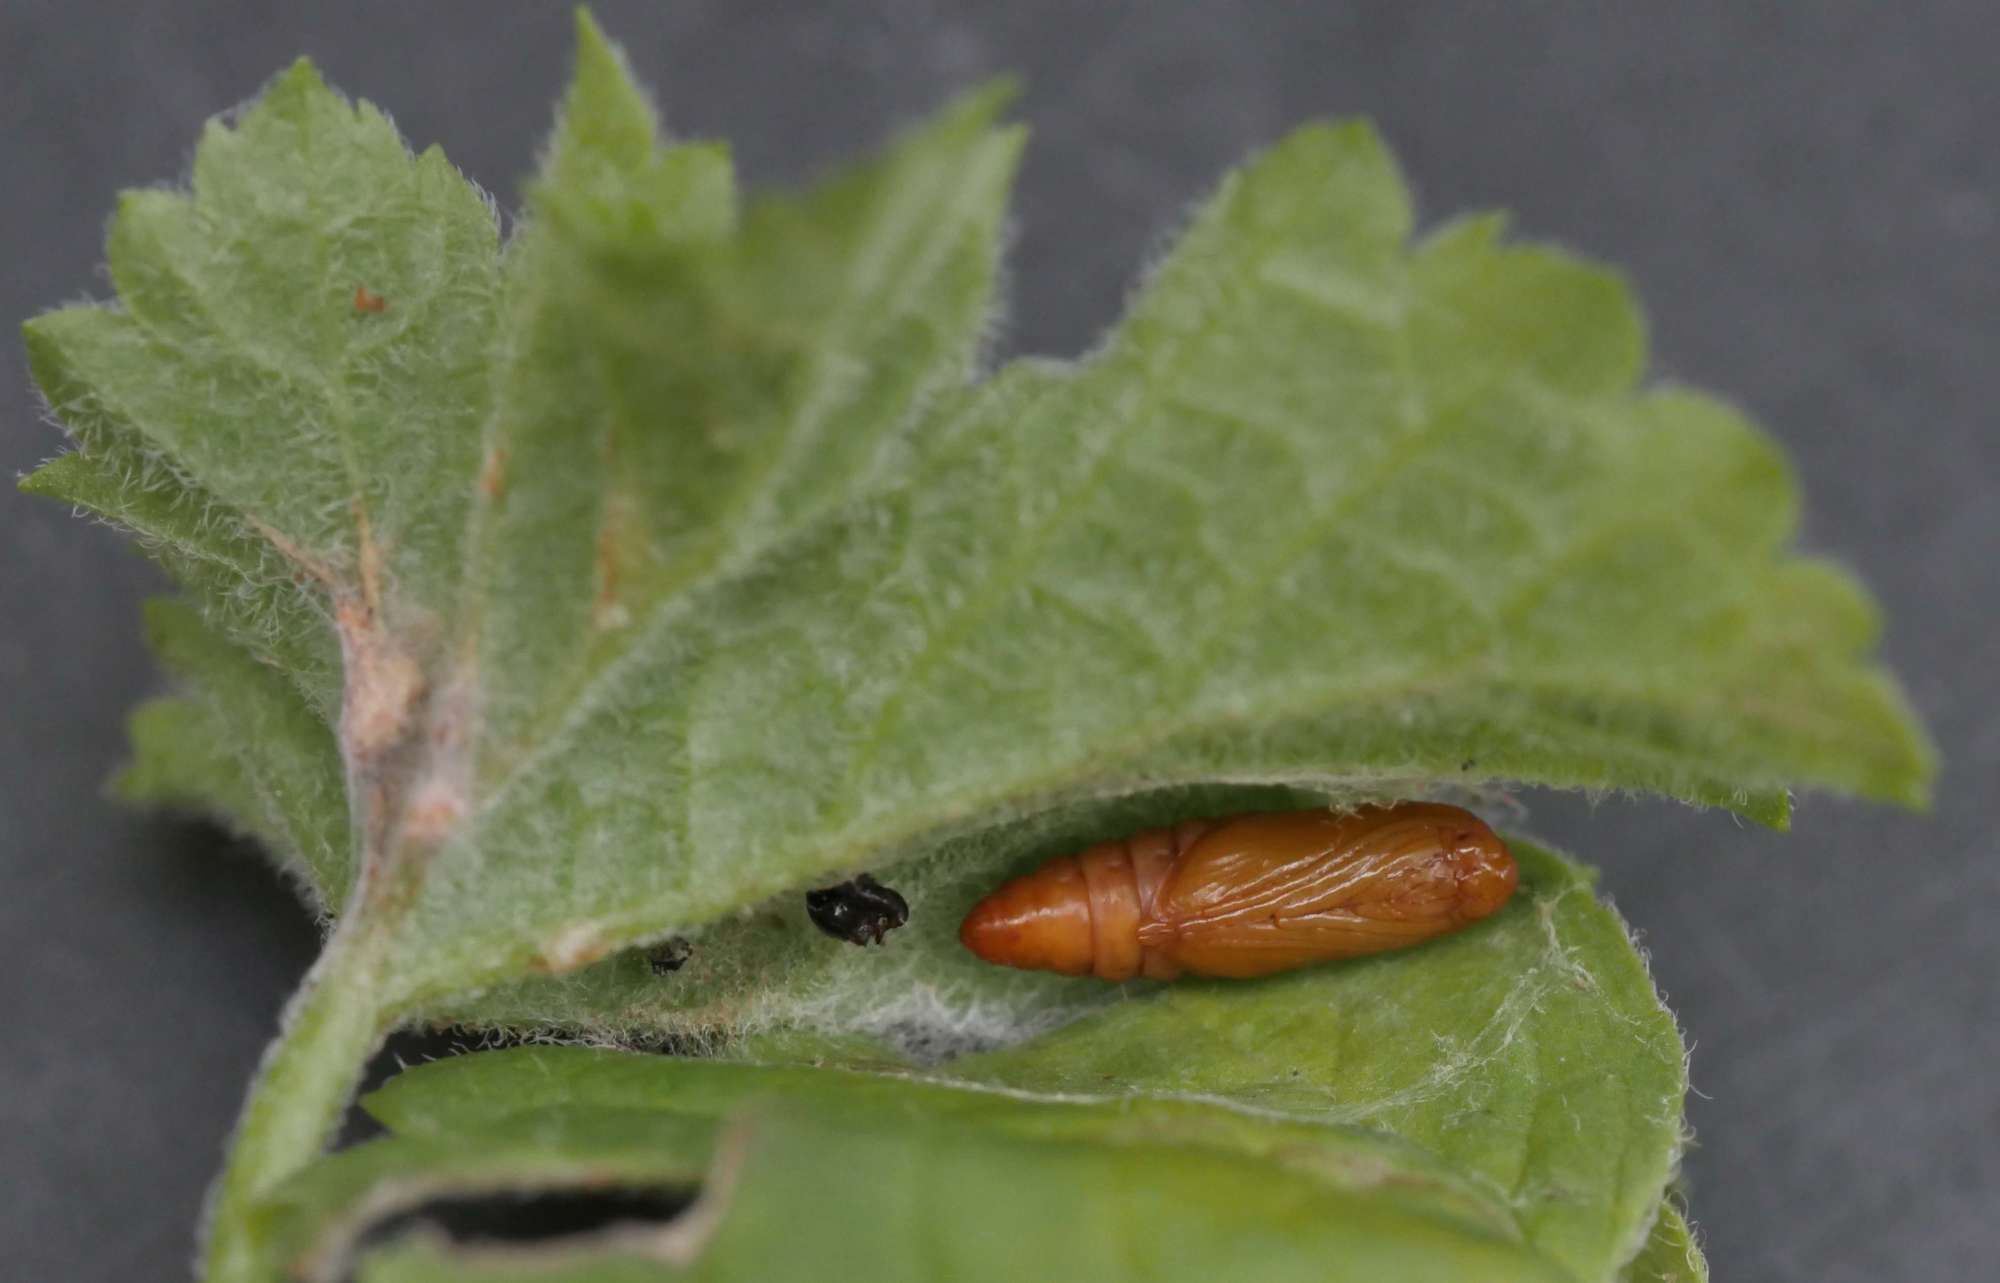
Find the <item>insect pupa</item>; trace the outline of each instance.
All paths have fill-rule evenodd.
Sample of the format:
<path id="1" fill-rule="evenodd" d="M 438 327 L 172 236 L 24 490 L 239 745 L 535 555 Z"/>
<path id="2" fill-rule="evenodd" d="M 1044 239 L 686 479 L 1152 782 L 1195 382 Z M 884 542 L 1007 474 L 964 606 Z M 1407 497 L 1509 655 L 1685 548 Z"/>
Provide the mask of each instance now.
<path id="1" fill-rule="evenodd" d="M 1182 975 L 1247 979 L 1317 963 L 1407 947 L 1464 927 L 1497 911 L 1515 891 L 1519 871 L 1505 844 L 1481 819 L 1462 809 L 1435 803 L 1405 802 L 1339 814 L 1324 809 L 1185 821 L 1063 856 L 1004 884 L 976 904 L 961 924 L 960 941 L 983 960 L 1013 967 L 1121 981 L 1137 976 L 1166 980 Z"/>

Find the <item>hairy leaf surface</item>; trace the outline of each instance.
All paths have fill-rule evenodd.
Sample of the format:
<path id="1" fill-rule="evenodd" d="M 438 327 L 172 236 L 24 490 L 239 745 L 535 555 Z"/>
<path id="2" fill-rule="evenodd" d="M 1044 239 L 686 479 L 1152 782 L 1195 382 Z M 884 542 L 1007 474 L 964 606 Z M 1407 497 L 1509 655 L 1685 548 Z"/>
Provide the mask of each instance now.
<path id="1" fill-rule="evenodd" d="M 711 1169 L 719 1194 L 716 1218 L 645 1234 L 632 1231 L 609 1241 L 549 1245 L 539 1253 L 453 1250 L 433 1238 L 406 1239 L 365 1261 L 361 1278 L 622 1280 L 856 1277 L 897 1280 L 1038 1278 L 1319 1280 L 1408 1279 L 1450 1283 L 1469 1278 L 1560 1283 L 1566 1277 L 1519 1244 L 1426 1207 L 1418 1190 L 1351 1187 L 1319 1170 L 1296 1138 L 1289 1170 L 1177 1138 L 1170 1127 L 1107 1142 L 1088 1115 L 1040 1135 L 1033 1106 L 1013 1106 L 1014 1119 L 992 1126 L 956 1124 L 906 1112 L 900 1129 L 837 1123 L 839 1098 L 821 1098 L 815 1118 L 780 1112 L 749 1115 L 717 1143 L 732 1150 Z M 1395 1169 L 1371 1163 L 1367 1176 L 1393 1188 Z M 827 1180 L 843 1164 L 866 1174 L 866 1179 Z"/>
<path id="2" fill-rule="evenodd" d="M 1691 1229 L 1679 1208 L 1669 1201 L 1663 1203 L 1653 1229 L 1640 1253 L 1620 1276 L 1621 1283 L 1708 1283 L 1709 1270 Z"/>
<path id="3" fill-rule="evenodd" d="M 903 1162 L 957 1164 L 958 1155 L 902 1156 L 911 1136 L 981 1151 L 993 1138 L 1092 1145 L 1121 1153 L 1113 1172 L 1049 1171 L 1040 1180 L 1143 1182 L 1166 1148 L 1220 1163 L 1207 1180 L 1251 1183 L 1279 1207 L 1304 1178 L 1361 1201 L 1353 1216 L 1386 1216 L 1402 1242 L 1407 1214 L 1442 1222 L 1442 1244 L 1470 1238 L 1521 1244 L 1563 1277 L 1608 1278 L 1631 1257 L 1656 1217 L 1681 1144 L 1682 1049 L 1618 920 L 1593 898 L 1582 872 L 1519 841 L 1526 891 L 1491 922 L 1399 957 L 1321 968 L 1261 982 L 1131 986 L 1072 1023 L 1015 1047 L 918 1066 L 882 1042 L 779 1034 L 737 1045 L 714 1061 L 540 1046 L 464 1056 L 407 1071 L 363 1103 L 398 1134 L 404 1160 L 365 1149 L 342 1155 L 309 1180 L 287 1244 L 351 1239 L 388 1172 L 410 1196 L 565 1183 L 634 1149 L 654 1153 L 665 1174 L 713 1164 L 711 1131 L 693 1149 L 652 1140 L 659 1129 L 781 1114 L 838 1119 L 838 1136 L 822 1143 L 875 1152 L 891 1174 L 865 1195 L 873 1208 L 929 1203 L 917 1189 L 898 1189 Z M 1123 1241 L 1116 1208 L 1085 1206 L 1026 1240 L 1046 1252 L 1064 1233 L 1095 1244 Z M 901 981 L 952 964 L 944 945 L 927 941 Z M 754 1187 L 782 1177 L 747 1169 L 735 1187 L 742 1197 L 804 1198 Z M 823 1210 L 803 1201 L 783 1214 L 818 1219 Z M 517 1177 L 496 1176 L 515 1158 L 534 1159 Z M 964 994 L 931 1000 L 948 1009 L 970 1005 Z M 469 1143 L 493 1160 L 463 1156 L 449 1146 Z"/>
<path id="4" fill-rule="evenodd" d="M 1843 572 L 1794 551 L 1797 497 L 1776 448 L 1730 407 L 1691 389 L 1646 386 L 1643 324 L 1618 277 L 1471 217 L 1419 235 L 1395 162 L 1364 124 L 1308 125 L 1224 178 L 1101 345 L 1083 360 L 984 364 L 1006 193 L 1022 144 L 997 87 L 971 93 L 869 158 L 800 193 L 744 198 L 721 145 L 667 141 L 619 56 L 585 17 L 575 79 L 513 235 L 436 149 L 413 156 L 379 110 L 343 100 L 303 61 L 200 141 L 189 190 L 128 193 L 109 235 L 115 301 L 49 312 L 25 328 L 34 375 L 78 447 L 23 483 L 130 529 L 184 589 L 148 615 L 155 647 L 184 689 L 135 712 L 125 797 L 209 809 L 264 842 L 339 928 L 250 1109 L 220 1212 L 219 1279 L 362 1222 L 384 1172 L 431 1172 L 451 1188 L 483 1163 L 523 1184 L 594 1170 L 641 1182 L 717 1181 L 724 1116 L 750 1120 L 732 1159 L 745 1174 L 694 1268 L 782 1269 L 836 1248 L 771 1231 L 806 1214 L 924 1237 L 894 1268 L 995 1271 L 1086 1240 L 1106 1278 L 1180 1260 L 1229 1276 L 1228 1245 L 1282 1222 L 1251 1260 L 1277 1278 L 1344 1251 L 1356 1277 L 1664 1277 L 1701 1265 L 1664 1191 L 1680 1139 L 1681 1048 L 1627 940 L 1573 868 L 1523 845 L 1529 890 L 1497 921 L 1416 952 L 1252 984 L 1120 989 L 985 968 L 951 938 L 959 914 L 1000 876 L 1147 823 L 1249 807 L 1439 794 L 1491 799 L 1511 783 L 1654 792 L 1782 824 L 1799 787 L 1922 804 L 1934 764 L 1892 680 L 1874 663 L 1875 608 Z M 714 1109 L 633 1099 L 641 1155 L 593 1100 L 549 1099 L 535 1118 L 397 1138 L 310 1172 L 255 1224 L 247 1213 L 330 1129 L 346 1073 L 388 1025 L 430 1018 L 720 1050 L 731 1064 L 643 1066 Z M 906 892 L 914 919 L 884 950 L 852 950 L 804 924 L 799 893 L 868 868 Z M 363 1256 L 362 1277 L 487 1276 L 478 1255 L 414 1238 Z M 663 984 L 630 949 L 674 933 L 693 939 L 693 961 Z M 885 1089 L 915 1127 L 828 1122 Z M 529 1053 L 449 1070 L 454 1093 L 536 1062 Z M 622 1061 L 553 1057 L 548 1072 L 598 1086 Z M 834 1154 L 875 1167 L 880 1181 L 811 1184 Z M 814 1107 L 764 1108 L 771 1074 Z M 1226 1191 L 1195 1215 L 1166 1215 L 1197 1189 Z"/>
<path id="5" fill-rule="evenodd" d="M 1389 156 L 1363 126 L 1307 127 L 1225 181 L 1102 349 L 1080 364 L 1022 363 L 970 384 L 1017 134 L 990 125 L 999 96 L 973 95 L 874 160 L 803 195 L 739 202 L 721 148 L 659 144 L 649 110 L 612 51 L 587 26 L 578 74 L 520 233 L 501 253 L 488 206 L 433 153 L 411 158 L 376 111 L 346 106 L 303 63 L 199 149 L 193 192 L 129 196 L 111 235 L 118 305 L 53 312 L 28 329 L 38 375 L 83 448 L 31 481 L 138 529 L 182 574 L 215 635 L 195 680 L 248 758 L 303 751 L 296 719 L 243 714 L 230 647 L 287 677 L 337 740 L 323 786 L 263 792 L 258 824 L 335 904 L 369 844 L 411 881 L 390 995 L 406 1009 L 532 969 L 567 971 L 616 947 L 1053 806 L 1203 780 L 1298 782 L 1341 796 L 1487 779 L 1654 790 L 1781 820 L 1787 788 L 1814 784 L 1907 799 L 1922 794 L 1927 758 L 1889 681 L 1867 663 L 1873 611 L 1844 577 L 1787 553 L 1794 500 L 1776 452 L 1732 412 L 1692 392 L 1641 390 L 1641 326 L 1618 280 L 1546 249 L 1507 246 L 1494 219 L 1465 221 L 1412 244 L 1409 203 Z M 318 810 L 336 759 L 366 787 L 345 860 L 299 845 L 329 840 Z M 222 769 L 209 792 L 218 808 L 241 804 L 241 768 Z"/>

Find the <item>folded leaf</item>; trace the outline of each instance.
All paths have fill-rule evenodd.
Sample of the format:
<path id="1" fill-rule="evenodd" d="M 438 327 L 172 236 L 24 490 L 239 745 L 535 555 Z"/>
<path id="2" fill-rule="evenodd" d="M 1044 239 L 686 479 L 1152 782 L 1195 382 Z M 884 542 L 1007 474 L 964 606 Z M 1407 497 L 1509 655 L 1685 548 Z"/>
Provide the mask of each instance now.
<path id="1" fill-rule="evenodd" d="M 528 1255 L 421 1240 L 386 1250 L 369 1269 L 418 1259 L 450 1278 L 506 1269 L 563 1278 L 805 1275 L 802 1241 L 831 1261 L 874 1253 L 889 1276 L 1017 1277 L 1048 1273 L 1086 1277 L 1511 1277 L 1664 1279 L 1699 1265 L 1677 1212 L 1659 1196 L 1680 1145 L 1681 1046 L 1620 926 L 1569 865 L 1524 847 L 1530 892 L 1492 923 L 1395 959 L 1329 967 L 1253 985 L 1179 985 L 1158 989 L 1015 1048 L 917 1069 L 876 1050 L 873 1070 L 838 1069 L 843 1051 L 822 1042 L 809 1065 L 696 1060 L 560 1047 L 476 1053 L 408 1070 L 363 1102 L 396 1136 L 325 1160 L 272 1199 L 272 1257 L 327 1267 L 353 1253 L 375 1224 L 443 1197 L 620 1186 L 704 1193 L 650 1247 L 642 1236 L 537 1245 Z"/>
<path id="2" fill-rule="evenodd" d="M 432 1079 L 390 1113 L 405 1133 L 330 1159 L 277 1195 L 276 1255 L 323 1266 L 349 1253 L 368 1221 L 438 1197 L 481 1192 L 647 1186 L 691 1192 L 690 1163 L 705 1171 L 701 1199 L 661 1234 L 687 1255 L 653 1249 L 653 1275 L 674 1278 L 677 1263 L 698 1277 L 797 1277 L 855 1270 L 871 1259 L 870 1277 L 1308 1278 L 1432 1277 L 1565 1278 L 1523 1244 L 1506 1206 L 1415 1150 L 1357 1131 L 1191 1101 L 1132 1099 L 1090 1101 L 977 1091 L 896 1077 L 634 1057 L 565 1049 L 474 1055 L 418 1074 Z M 543 1249 L 601 1271 L 621 1256 L 645 1258 L 629 1241 L 589 1251 L 582 1243 Z M 410 1112 L 442 1104 L 444 1116 Z"/>
<path id="3" fill-rule="evenodd" d="M 956 941 L 957 918 L 981 889 L 963 876 L 969 866 L 1032 861 L 1047 833 L 1027 832 L 1010 852 L 974 843 L 921 866 L 900 888 L 911 899 L 912 921 L 878 951 L 827 940 L 789 940 L 760 917 L 703 938 L 681 971 L 656 978 L 636 956 L 607 971 L 626 981 L 564 996 L 553 984 L 491 999 L 507 1013 L 486 1023 L 526 1022 L 539 1009 L 617 1012 L 631 1030 L 681 1024 L 697 1035 L 705 1027 L 765 1026 L 769 1031 L 721 1048 L 721 1055 L 758 1062 L 843 1066 L 978 1085 L 1050 1099 L 1200 1099 L 1318 1125 L 1366 1128 L 1404 1141 L 1503 1199 L 1530 1245 L 1580 1278 L 1604 1277 L 1629 1257 L 1653 1218 L 1680 1151 L 1685 1077 L 1681 1042 L 1618 918 L 1592 896 L 1587 874 L 1520 839 L 1509 839 L 1525 877 L 1515 901 L 1488 922 L 1414 950 L 1257 981 L 1117 986 L 995 969 L 969 957 Z M 365 1103 L 400 1131 L 477 1131 L 484 1116 L 503 1110 L 646 1107 L 703 1098 L 726 1067 L 538 1049 L 459 1059 L 406 1073 Z M 939 1055 L 994 1043 L 1002 1048 L 938 1061 Z"/>
<path id="4" fill-rule="evenodd" d="M 872 1131 L 780 1114 L 744 1123 L 727 1193 L 706 1236 L 660 1231 L 653 1240 L 551 1251 L 552 1260 L 517 1262 L 501 1249 L 453 1266 L 439 1245 L 420 1241 L 364 1269 L 362 1277 L 502 1278 L 570 1279 L 863 1277 L 890 1280 L 1038 1278 L 1316 1280 L 1562 1280 L 1566 1277 L 1521 1246 L 1376 1198 L 1223 1155 L 1186 1150 L 1166 1138 L 1121 1147 L 1001 1136 L 919 1125 L 900 1131 Z M 435 1273 L 399 1274 L 418 1263 Z M 845 1167 L 859 1179 L 827 1178 Z"/>

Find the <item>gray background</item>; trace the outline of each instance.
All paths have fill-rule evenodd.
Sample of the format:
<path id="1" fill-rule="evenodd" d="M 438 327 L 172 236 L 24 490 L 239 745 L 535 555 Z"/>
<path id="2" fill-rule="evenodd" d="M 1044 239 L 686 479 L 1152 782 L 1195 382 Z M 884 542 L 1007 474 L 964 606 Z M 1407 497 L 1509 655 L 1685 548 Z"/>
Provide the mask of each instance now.
<path id="1" fill-rule="evenodd" d="M 1072 353 L 1108 324 L 1136 268 L 1219 170 L 1306 116 L 1370 113 L 1398 149 L 1430 219 L 1473 206 L 1511 207 L 1523 229 L 1624 265 L 1648 300 L 1661 370 L 1737 397 L 1789 445 L 1807 493 L 1806 543 L 1853 563 L 1887 606 L 1886 648 L 1947 754 L 1932 817 L 1810 798 L 1789 836 L 1661 804 L 1530 796 L 1536 829 L 1600 861 L 1695 1046 L 1691 1201 L 1721 1278 L 1824 1280 L 1989 1278 L 2000 1255 L 2000 931 L 1995 930 L 1996 628 L 2000 372 L 1991 358 L 2000 308 L 2000 25 L 1990 4 L 1655 5 L 888 3 L 819 6 L 684 2 L 598 6 L 681 132 L 731 137 L 751 181 L 797 180 L 996 69 L 1024 71 L 1034 139 L 1021 182 L 1008 333 L 1012 350 Z M 0 1129 L 0 1257 L 9 1276 L 93 1281 L 175 1277 L 243 1084 L 315 942 L 310 926 L 253 858 L 199 825 L 128 814 L 99 800 L 99 781 L 121 756 L 123 712 L 157 682 L 137 638 L 136 603 L 158 580 L 115 536 L 7 491 L 0 501 Z M 120 4 L 4 2 L 3 317 L 98 292 L 101 228 L 119 187 L 178 175 L 202 118 L 243 98 L 299 51 L 311 53 L 339 85 L 387 106 L 417 144 L 435 142 L 510 207 L 563 79 L 570 40 L 563 6 L 369 0 L 274 16 L 261 4 L 187 0 L 141 15 Z M 0 363 L 0 469 L 22 471 L 59 446 L 37 417 L 17 348 Z"/>

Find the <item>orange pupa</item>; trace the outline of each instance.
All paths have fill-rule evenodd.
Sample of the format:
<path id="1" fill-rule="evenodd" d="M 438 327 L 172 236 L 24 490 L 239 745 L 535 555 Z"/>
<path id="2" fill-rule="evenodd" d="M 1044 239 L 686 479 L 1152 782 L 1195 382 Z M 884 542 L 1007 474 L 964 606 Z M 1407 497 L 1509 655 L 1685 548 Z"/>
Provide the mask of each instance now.
<path id="1" fill-rule="evenodd" d="M 1498 911 L 1516 890 L 1519 869 L 1503 841 L 1481 819 L 1458 807 L 1426 802 L 1404 802 L 1341 814 L 1321 809 L 1185 821 L 1053 859 L 1034 871 L 1006 883 L 977 903 L 961 924 L 960 939 L 978 957 L 1005 966 L 1122 981 L 1138 976 L 1166 980 L 1183 975 L 1248 979 L 1322 962 L 1404 948 L 1459 929 Z"/>

